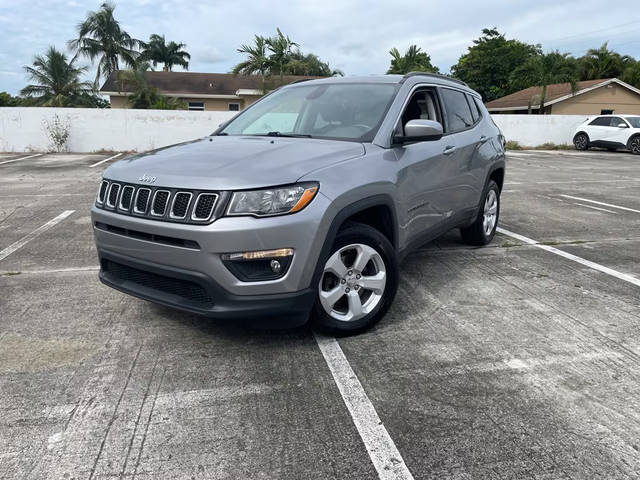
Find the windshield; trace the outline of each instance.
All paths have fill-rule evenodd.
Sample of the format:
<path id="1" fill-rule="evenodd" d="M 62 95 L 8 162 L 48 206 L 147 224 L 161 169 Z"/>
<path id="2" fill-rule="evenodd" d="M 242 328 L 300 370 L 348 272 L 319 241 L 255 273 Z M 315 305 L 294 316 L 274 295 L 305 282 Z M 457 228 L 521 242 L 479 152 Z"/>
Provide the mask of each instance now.
<path id="1" fill-rule="evenodd" d="M 234 119 L 220 131 L 217 135 L 253 135 L 298 136 L 358 141 L 371 141 L 383 119 L 386 112 L 394 97 L 396 89 L 396 84 L 342 83 L 293 86 L 276 91 L 245 111 Z"/>
<path id="2" fill-rule="evenodd" d="M 631 124 L 632 128 L 640 128 L 640 117 L 625 117 L 626 120 Z"/>

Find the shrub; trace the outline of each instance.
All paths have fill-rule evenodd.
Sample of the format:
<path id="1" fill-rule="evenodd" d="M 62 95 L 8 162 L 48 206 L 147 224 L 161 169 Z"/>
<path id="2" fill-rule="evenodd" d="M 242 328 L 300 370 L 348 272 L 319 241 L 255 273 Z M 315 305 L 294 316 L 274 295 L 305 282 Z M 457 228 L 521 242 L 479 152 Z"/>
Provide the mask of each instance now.
<path id="1" fill-rule="evenodd" d="M 43 121 L 43 127 L 50 141 L 49 151 L 60 152 L 66 152 L 69 150 L 68 143 L 70 135 L 70 129 L 71 127 L 69 117 L 62 119 L 56 114 L 54 114 L 51 120 L 45 119 Z"/>

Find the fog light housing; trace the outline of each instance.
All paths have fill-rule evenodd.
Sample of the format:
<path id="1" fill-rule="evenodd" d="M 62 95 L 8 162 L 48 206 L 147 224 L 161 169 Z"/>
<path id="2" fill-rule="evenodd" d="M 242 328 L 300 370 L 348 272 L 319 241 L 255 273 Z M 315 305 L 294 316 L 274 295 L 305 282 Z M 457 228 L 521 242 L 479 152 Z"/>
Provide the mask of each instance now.
<path id="1" fill-rule="evenodd" d="M 290 265 L 294 252 L 293 248 L 281 248 L 279 249 L 231 253 L 223 254 L 221 257 L 224 264 L 230 272 L 240 280 L 247 282 L 255 281 L 274 280 L 280 278 L 286 274 Z"/>

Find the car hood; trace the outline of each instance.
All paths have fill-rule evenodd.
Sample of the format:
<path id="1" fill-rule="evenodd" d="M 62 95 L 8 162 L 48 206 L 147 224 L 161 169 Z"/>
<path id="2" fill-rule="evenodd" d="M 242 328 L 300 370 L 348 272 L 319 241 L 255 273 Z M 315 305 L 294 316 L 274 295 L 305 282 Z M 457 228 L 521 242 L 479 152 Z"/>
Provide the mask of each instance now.
<path id="1" fill-rule="evenodd" d="M 223 190 L 247 189 L 292 183 L 311 171 L 364 154 L 364 145 L 354 142 L 300 138 L 244 136 L 212 136 L 206 138 L 167 147 L 126 158 L 111 165 L 104 173 L 105 178 L 124 182 L 139 183 L 142 176 L 153 179 L 154 186 L 200 189 Z"/>

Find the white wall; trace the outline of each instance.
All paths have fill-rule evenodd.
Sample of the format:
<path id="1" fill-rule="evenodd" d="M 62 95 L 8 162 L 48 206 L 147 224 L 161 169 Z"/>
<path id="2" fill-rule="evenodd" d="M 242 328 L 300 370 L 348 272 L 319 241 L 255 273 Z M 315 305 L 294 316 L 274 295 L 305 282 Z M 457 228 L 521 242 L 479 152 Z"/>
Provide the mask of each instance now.
<path id="1" fill-rule="evenodd" d="M 526 115 L 500 114 L 491 116 L 508 141 L 516 141 L 523 146 L 529 146 L 534 147 L 549 142 L 557 144 L 571 144 L 576 127 L 587 119 L 588 115 Z"/>
<path id="2" fill-rule="evenodd" d="M 33 107 L 1 107 L 0 112 L 0 151 L 10 152 L 47 151 L 52 143 L 47 136 L 44 124 L 45 119 L 50 120 L 56 115 L 70 124 L 69 150 L 75 152 L 92 152 L 102 150 L 125 151 L 144 151 L 209 135 L 221 123 L 232 117 L 235 112 L 224 112 L 208 111 L 202 112 L 122 109 L 39 108 Z M 508 140 L 514 140 L 525 146 L 536 146 L 549 142 L 557 144 L 570 144 L 576 126 L 587 118 L 583 115 L 492 115 L 494 120 Z"/>
<path id="3" fill-rule="evenodd" d="M 144 110 L 122 109 L 52 108 L 22 107 L 1 107 L 0 112 L 0 151 L 10 152 L 47 151 L 51 143 L 47 136 L 44 124 L 45 119 L 51 121 L 54 115 L 70 124 L 69 150 L 75 152 L 92 152 L 100 150 L 127 151 L 143 151 L 205 136 L 215 130 L 219 125 L 233 116 L 237 112 Z"/>

